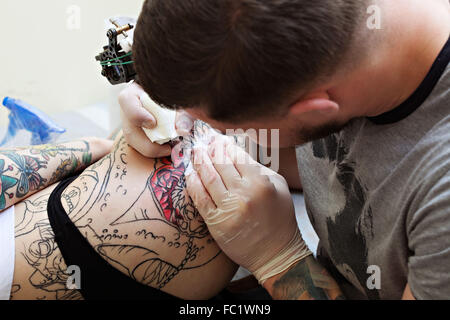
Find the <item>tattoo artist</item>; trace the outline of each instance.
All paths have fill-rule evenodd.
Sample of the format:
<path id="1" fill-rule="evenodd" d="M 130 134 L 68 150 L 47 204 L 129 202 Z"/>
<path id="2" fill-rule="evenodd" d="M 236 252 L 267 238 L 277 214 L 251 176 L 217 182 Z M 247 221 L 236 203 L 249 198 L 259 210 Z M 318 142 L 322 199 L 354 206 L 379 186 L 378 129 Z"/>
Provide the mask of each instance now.
<path id="1" fill-rule="evenodd" d="M 220 139 L 205 148 L 195 149 L 195 171 L 187 177 L 188 191 L 218 245 L 231 259 L 251 271 L 274 299 L 450 299 L 450 118 L 448 109 L 450 102 L 450 5 L 448 0 L 367 0 L 325 1 L 199 0 L 146 0 L 136 28 L 133 55 L 140 85 L 133 84 L 121 94 L 125 138 L 133 147 L 148 157 L 170 155 L 170 147 L 153 145 L 144 135 L 142 127 L 153 129 L 156 124 L 152 115 L 144 111 L 138 98 L 144 89 L 158 105 L 179 110 L 178 129 L 190 127 L 188 116 L 203 120 L 222 132 L 228 129 L 280 129 L 281 167 L 279 174 L 265 175 L 264 167 L 226 140 Z M 307 248 L 298 230 L 286 179 L 291 187 L 302 185 L 310 219 L 320 239 L 316 258 Z M 217 155 L 226 161 L 216 162 Z M 237 158 L 246 159 L 244 165 Z"/>

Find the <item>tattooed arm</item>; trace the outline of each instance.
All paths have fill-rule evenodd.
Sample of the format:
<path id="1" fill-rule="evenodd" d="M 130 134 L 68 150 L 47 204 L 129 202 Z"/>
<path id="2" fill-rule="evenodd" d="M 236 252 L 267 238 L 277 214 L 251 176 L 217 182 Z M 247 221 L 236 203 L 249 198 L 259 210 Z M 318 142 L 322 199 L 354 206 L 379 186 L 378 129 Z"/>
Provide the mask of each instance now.
<path id="1" fill-rule="evenodd" d="M 329 275 L 325 268 L 318 263 L 313 256 L 300 261 L 288 270 L 283 273 L 273 277 L 265 282 L 264 286 L 274 299 L 281 300 L 341 300 L 345 299 L 335 280 Z"/>
<path id="2" fill-rule="evenodd" d="M 0 149 L 0 211 L 9 207 L 52 184 L 87 166 L 96 161 L 110 151 L 112 146 L 112 141 L 95 138 L 87 138 L 81 141 L 65 143 L 58 145 L 44 145 L 10 150 Z"/>

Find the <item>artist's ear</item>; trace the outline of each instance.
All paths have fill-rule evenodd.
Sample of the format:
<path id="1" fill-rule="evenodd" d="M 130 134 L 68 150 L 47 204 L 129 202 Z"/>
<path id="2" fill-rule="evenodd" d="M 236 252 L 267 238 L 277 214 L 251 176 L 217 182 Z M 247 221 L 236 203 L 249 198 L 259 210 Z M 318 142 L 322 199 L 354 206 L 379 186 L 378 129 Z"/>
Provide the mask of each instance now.
<path id="1" fill-rule="evenodd" d="M 340 109 L 340 107 L 338 103 L 332 100 L 326 91 L 322 91 L 320 92 L 316 92 L 309 94 L 291 105 L 289 110 L 289 114 L 297 116 L 306 113 L 313 112 L 315 111 L 325 115 L 332 115 L 338 113 Z"/>

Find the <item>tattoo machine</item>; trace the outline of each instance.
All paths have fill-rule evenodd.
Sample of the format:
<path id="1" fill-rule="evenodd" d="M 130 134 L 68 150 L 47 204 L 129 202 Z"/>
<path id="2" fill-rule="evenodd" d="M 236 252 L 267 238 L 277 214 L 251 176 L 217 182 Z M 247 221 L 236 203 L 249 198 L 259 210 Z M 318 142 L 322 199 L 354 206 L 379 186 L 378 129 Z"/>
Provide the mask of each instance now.
<path id="1" fill-rule="evenodd" d="M 136 73 L 133 65 L 132 56 L 133 31 L 135 24 L 135 20 L 131 18 L 121 17 L 114 18 L 110 18 L 109 20 L 111 28 L 107 30 L 108 45 L 103 47 L 103 52 L 94 58 L 101 63 L 102 69 L 101 73 L 112 85 L 116 85 L 128 82 L 135 79 Z"/>
<path id="2" fill-rule="evenodd" d="M 103 47 L 104 51 L 94 58 L 102 65 L 102 76 L 106 77 L 112 85 L 116 85 L 129 82 L 135 80 L 137 75 L 133 65 L 132 55 L 132 51 L 134 28 L 136 24 L 136 19 L 125 17 L 114 17 L 109 19 L 111 28 L 107 30 L 108 45 Z M 140 97 L 143 107 L 154 116 L 157 122 L 157 127 L 151 130 L 142 128 L 150 140 L 161 145 L 173 141 L 179 137 L 175 128 L 176 112 L 174 111 L 165 109 L 156 104 L 145 92 Z"/>

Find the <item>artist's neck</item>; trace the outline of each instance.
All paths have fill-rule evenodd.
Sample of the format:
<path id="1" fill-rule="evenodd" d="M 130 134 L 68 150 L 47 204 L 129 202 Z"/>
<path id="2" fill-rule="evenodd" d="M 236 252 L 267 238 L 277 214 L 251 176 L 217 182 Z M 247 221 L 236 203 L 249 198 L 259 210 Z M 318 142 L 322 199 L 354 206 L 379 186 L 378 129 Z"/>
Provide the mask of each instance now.
<path id="1" fill-rule="evenodd" d="M 381 96 L 380 102 L 367 112 L 366 116 L 377 116 L 395 108 L 411 96 L 423 81 L 450 36 L 450 5 L 448 1 L 434 0 L 400 0 L 396 1 L 386 1 L 384 11 L 385 19 L 390 22 L 387 26 L 386 35 L 388 40 L 384 42 L 381 55 L 384 62 L 379 63 L 379 88 L 385 88 L 385 92 L 380 92 Z"/>
<path id="2" fill-rule="evenodd" d="M 368 52 L 355 68 L 344 70 L 332 79 L 327 90 L 329 95 L 341 108 L 340 120 L 344 123 L 351 119 L 359 117 L 372 117 L 380 115 L 396 108 L 410 97 L 423 81 L 448 39 L 450 32 L 450 5 L 448 0 L 395 0 L 378 0 L 381 10 L 381 30 L 371 30 L 366 39 L 370 42 Z"/>

